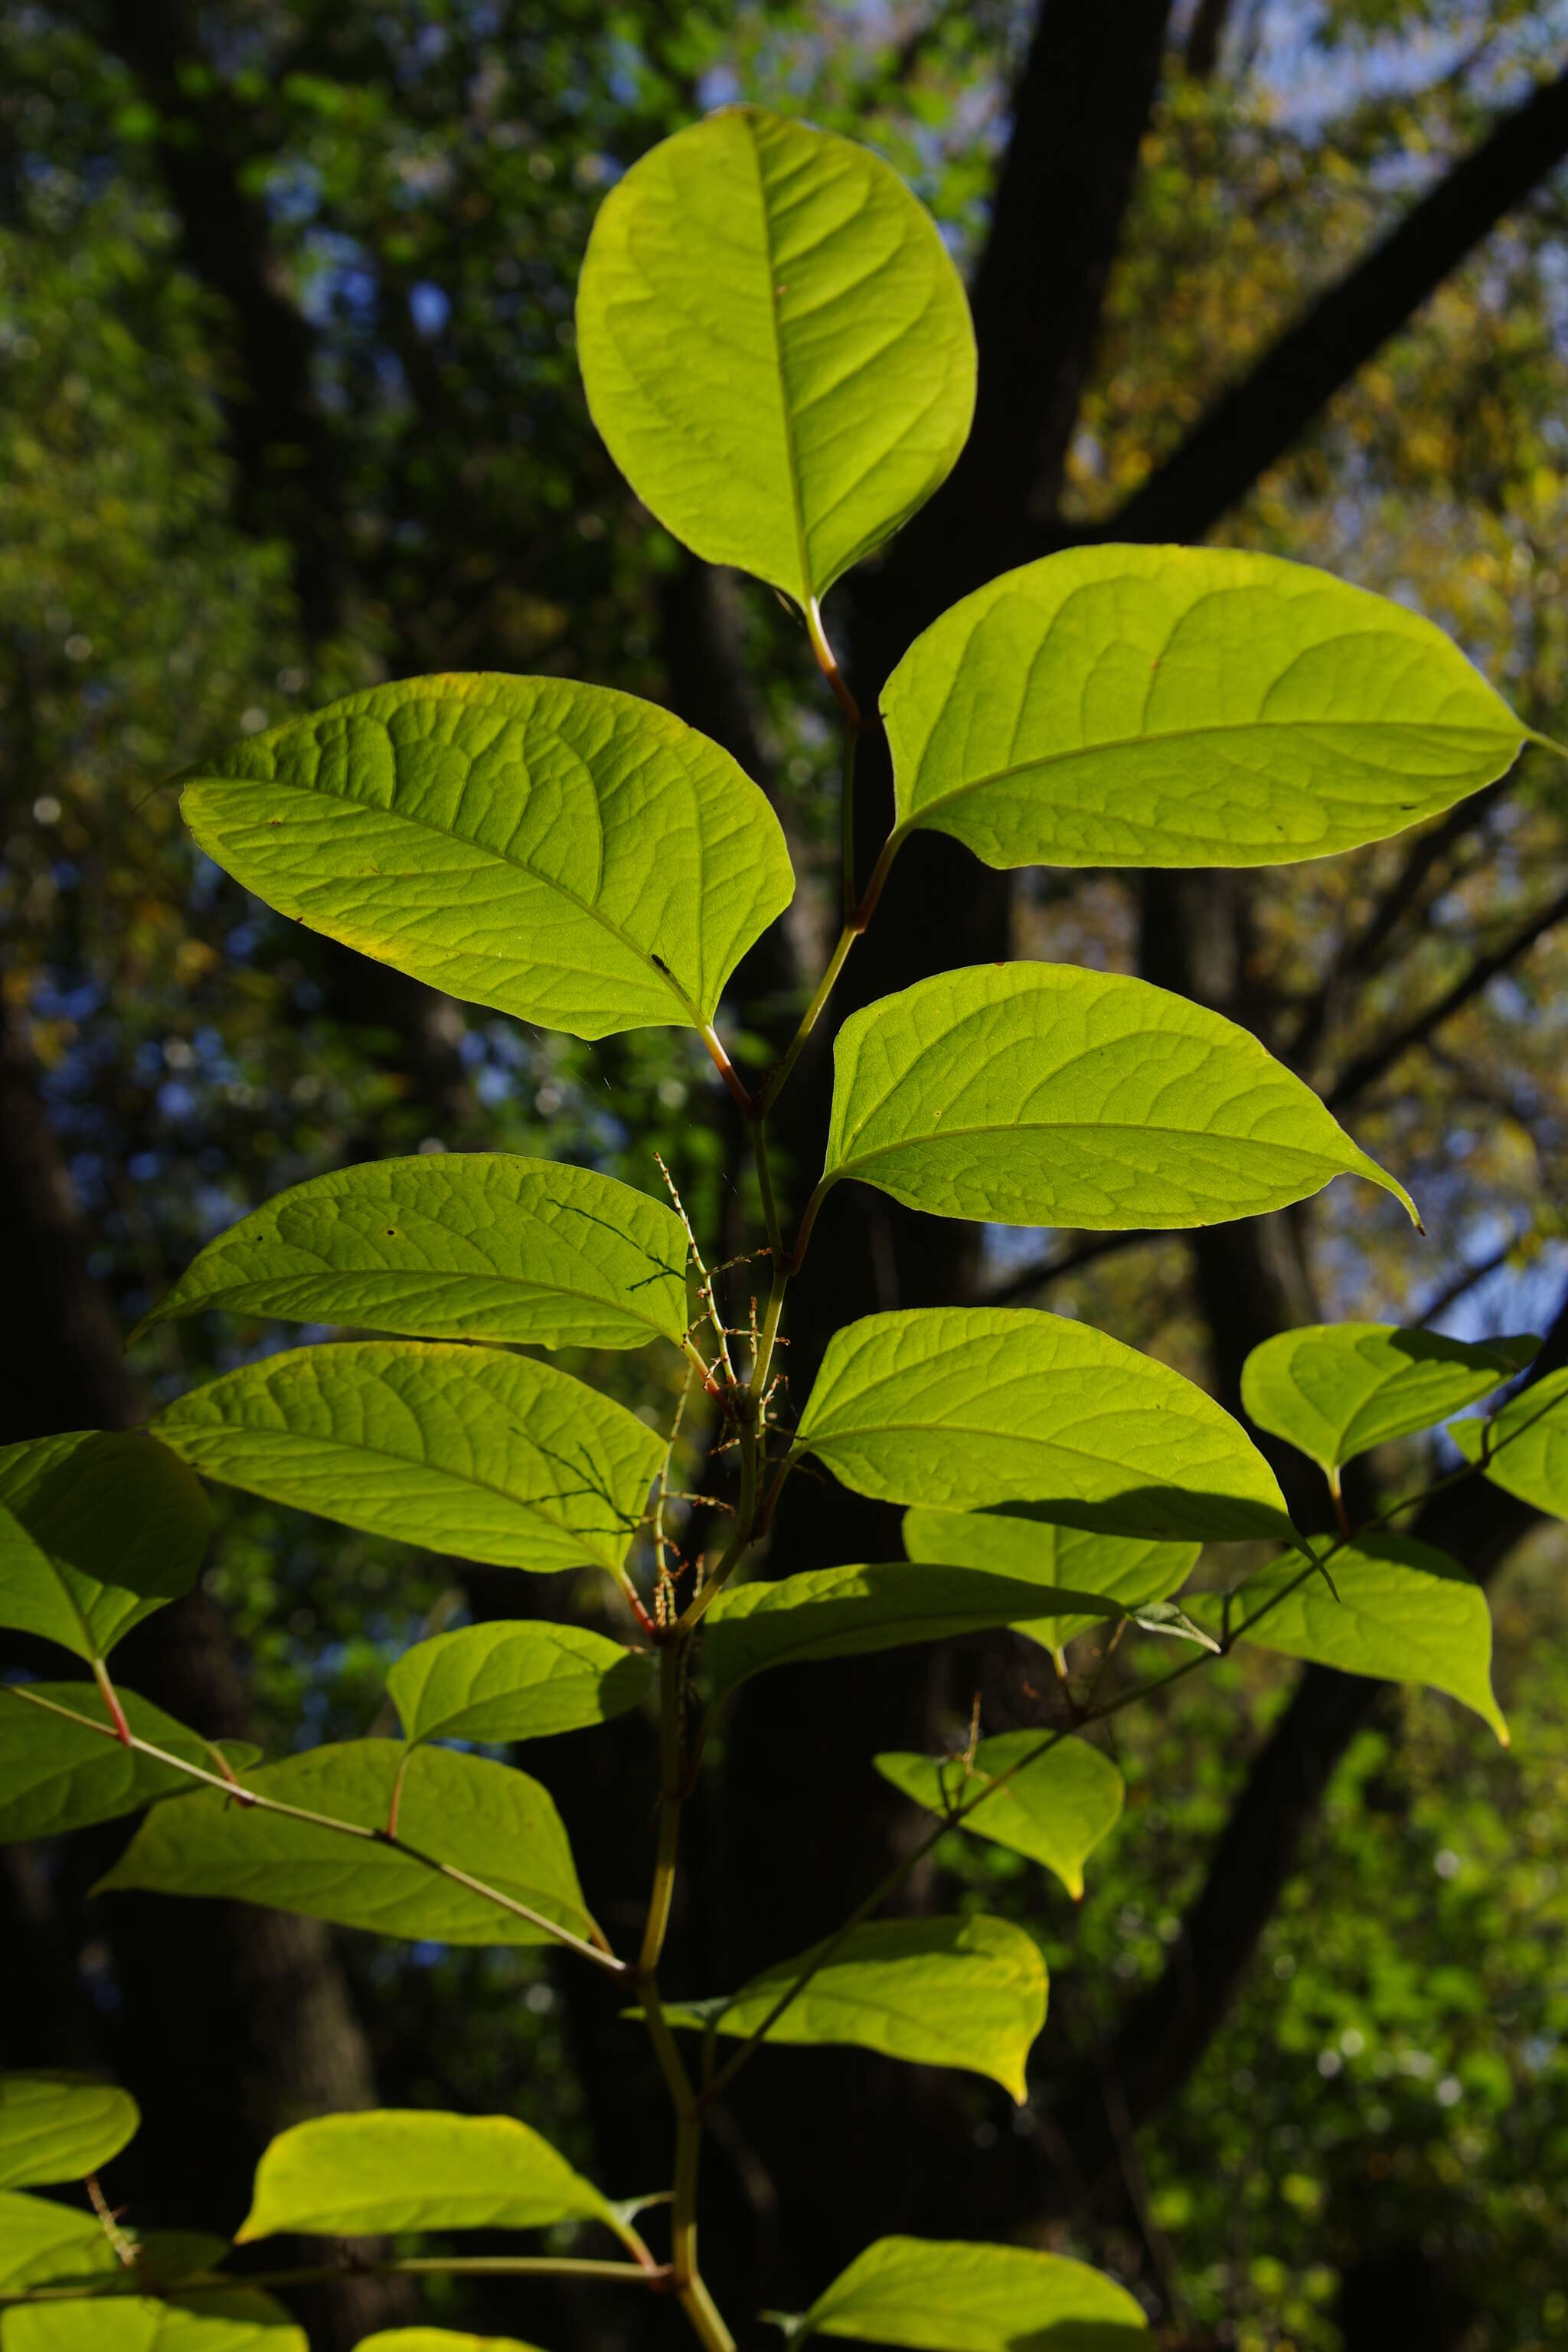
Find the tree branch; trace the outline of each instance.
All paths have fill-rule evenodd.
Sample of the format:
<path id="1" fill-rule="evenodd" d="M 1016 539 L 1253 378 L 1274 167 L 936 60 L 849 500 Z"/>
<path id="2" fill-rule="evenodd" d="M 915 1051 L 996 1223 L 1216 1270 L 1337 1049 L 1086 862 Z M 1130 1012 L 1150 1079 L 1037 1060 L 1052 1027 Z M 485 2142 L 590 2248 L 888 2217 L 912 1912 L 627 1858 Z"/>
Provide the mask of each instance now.
<path id="1" fill-rule="evenodd" d="M 1353 1057 L 1324 1097 L 1330 1108 L 1337 1110 L 1365 1092 L 1409 1051 L 1426 1041 L 1433 1033 L 1509 968 L 1543 935 L 1568 916 L 1568 889 L 1564 889 L 1530 918 L 1496 949 L 1479 958 L 1442 997 L 1384 1040 Z"/>
<path id="2" fill-rule="evenodd" d="M 1394 231 L 1279 339 L 1247 377 L 1215 404 L 1173 454 L 1096 538 L 1128 541 L 1198 541 L 1285 455 L 1329 402 L 1483 239 L 1568 153 L 1568 72 L 1567 68 L 1500 121 L 1484 142 L 1447 173 Z"/>
<path id="3" fill-rule="evenodd" d="M 981 364 L 974 428 L 949 482 L 901 538 L 889 567 L 905 603 L 913 585 L 922 625 L 945 604 L 998 571 L 1044 552 L 1043 530 L 1056 510 L 1063 465 L 1099 337 L 1103 303 L 1164 58 L 1171 0 L 1121 0 L 1114 9 L 1085 6 L 1077 0 L 1045 0 L 1014 99 L 1012 132 L 995 188 L 991 230 L 970 290 Z"/>
<path id="4" fill-rule="evenodd" d="M 1163 1233 L 1139 1229 L 1094 1234 L 1048 1260 L 1033 1261 L 982 1294 L 979 1303 L 991 1307 L 1014 1304 L 1035 1291 L 1104 1257 L 1148 1243 L 1171 1237 Z"/>
<path id="5" fill-rule="evenodd" d="M 1290 1045 L 1290 1057 L 1300 1067 L 1310 1063 L 1347 982 L 1363 977 L 1382 961 L 1382 950 L 1405 915 L 1415 907 L 1432 869 L 1449 850 L 1483 823 L 1506 786 L 1501 781 L 1471 796 L 1415 837 L 1398 873 L 1379 898 L 1361 929 L 1344 939 L 1321 986 L 1308 1001 Z"/>

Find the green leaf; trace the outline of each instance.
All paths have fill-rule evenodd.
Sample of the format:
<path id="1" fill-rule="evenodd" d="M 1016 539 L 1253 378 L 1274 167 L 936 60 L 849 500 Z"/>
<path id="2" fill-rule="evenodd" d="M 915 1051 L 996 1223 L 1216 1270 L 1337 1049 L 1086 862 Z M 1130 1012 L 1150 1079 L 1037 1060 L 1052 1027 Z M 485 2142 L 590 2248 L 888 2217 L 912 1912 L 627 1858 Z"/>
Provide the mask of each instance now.
<path id="1" fill-rule="evenodd" d="M 103 1696 L 92 1683 L 37 1683 L 0 1687 L 0 1844 L 49 1838 L 138 1810 L 155 1798 L 190 1788 L 189 1779 L 174 1768 L 129 1749 L 115 1737 Z M 206 1769 L 216 1769 L 213 1750 L 204 1739 L 132 1692 L 116 1690 L 133 1735 Z M 69 1717 L 50 1710 L 58 1706 L 70 1710 Z"/>
<path id="2" fill-rule="evenodd" d="M 795 1450 L 815 1454 L 852 1490 L 891 1501 L 966 1511 L 1020 1500 L 1040 1504 L 1052 1519 L 1100 1531 L 1173 1539 L 1290 1537 L 1290 1525 L 1273 1473 L 1237 1423 L 1200 1390 L 1166 1367 L 1083 1325 L 1031 1310 L 955 1307 L 877 1314 L 841 1328 L 830 1340 L 796 1433 Z"/>
<path id="3" fill-rule="evenodd" d="M 577 345 L 590 411 L 616 462 L 643 503 L 672 533 L 709 561 L 750 572 L 809 607 L 846 570 L 885 541 L 946 478 L 967 436 L 975 398 L 975 348 L 963 289 L 933 223 L 898 176 L 866 147 L 759 110 L 732 107 L 676 134 L 642 157 L 610 193 L 596 217 L 578 289 Z"/>
<path id="4" fill-rule="evenodd" d="M 82 2075 L 58 2073 L 19 2072 L 0 2074 L 0 2189 L 75 2181 L 95 2172 L 130 2142 L 141 2120 L 135 2102 L 123 2091 Z"/>
<path id="5" fill-rule="evenodd" d="M 705 1663 L 715 1699 L 752 1675 L 766 1669 L 878 1651 L 1011 1625 L 1043 1638 L 1033 1620 L 1042 1600 L 1038 1583 L 976 1567 L 898 1561 L 803 1571 L 774 1581 L 755 1580 L 722 1590 L 707 1613 Z M 1091 1624 L 1120 1614 L 1120 1603 L 1088 1593 L 1062 1592 L 1082 1613 L 1074 1622 Z"/>
<path id="6" fill-rule="evenodd" d="M 350 2236 L 445 2229 L 532 2229 L 571 2220 L 596 2220 L 614 2227 L 613 2210 L 597 2189 L 575 2172 L 545 2139 L 516 2119 L 407 2110 L 342 2113 L 300 2124 L 271 2140 L 258 2164 L 251 2209 L 236 2237 L 238 2244 L 291 2231 L 317 2236 Z"/>
<path id="7" fill-rule="evenodd" d="M 640 1705 L 657 1686 L 657 1661 L 580 1627 L 537 1622 L 519 1624 L 487 1622 L 436 1636 L 407 1651 L 387 1673 L 387 1686 L 409 1740 L 458 1739 L 495 1743 L 544 1737 L 610 1719 Z"/>
<path id="8" fill-rule="evenodd" d="M 1305 1572 L 1300 1559 L 1284 1555 L 1254 1575 L 1230 1596 L 1230 1631 L 1286 1655 L 1380 1679 L 1424 1685 L 1451 1696 L 1479 1714 L 1508 1746 L 1508 1732 L 1490 1685 L 1491 1624 L 1485 1593 L 1458 1563 L 1440 1551 L 1408 1538 L 1377 1534 L 1334 1551 L 1330 1566 L 1338 1600 L 1318 1572 Z M 1190 1614 L 1216 1633 L 1223 1630 L 1224 1602 L 1216 1592 L 1188 1596 Z M 1297 1588 L 1270 1607 L 1274 1595 Z"/>
<path id="9" fill-rule="evenodd" d="M 1367 1322 L 1305 1327 L 1272 1337 L 1253 1349 L 1242 1372 L 1242 1402 L 1253 1423 L 1290 1442 L 1328 1473 L 1378 1444 L 1430 1429 L 1450 1413 L 1487 1395 L 1526 1367 L 1539 1351 L 1540 1339 L 1526 1336 L 1469 1344 L 1426 1331 Z"/>
<path id="10" fill-rule="evenodd" d="M 966 2069 L 995 2080 L 1021 2104 L 1026 2096 L 1025 2068 L 1027 2053 L 1045 2021 L 1047 1988 L 1046 1966 L 1033 1937 L 1007 1920 L 981 1916 L 873 1921 L 761 1973 L 726 2000 L 666 2005 L 671 2024 L 710 2027 L 723 2035 L 745 2038 L 761 2025 L 775 2003 L 821 1951 L 827 1953 L 805 1990 L 769 2031 L 768 2040 L 780 2044 L 850 2043 L 905 2061 Z"/>
<path id="11" fill-rule="evenodd" d="M 434 2327 L 416 2326 L 379 2332 L 360 2340 L 355 2352 L 536 2352 L 534 2348 L 513 2337 L 481 2336 Z"/>
<path id="12" fill-rule="evenodd" d="M 1466 1459 L 1481 1466 L 1493 1484 L 1550 1515 L 1568 1518 L 1568 1370 L 1534 1381 L 1487 1422 L 1472 1418 L 1452 1423 L 1446 1432 Z"/>
<path id="13" fill-rule="evenodd" d="M 137 1890 L 242 1900 L 387 1935 L 466 1945 L 525 1945 L 549 1941 L 547 1931 L 414 1858 L 425 1855 L 470 1875 L 583 1938 L 593 1935 L 564 1832 L 549 1793 L 522 1773 L 492 1761 L 443 1748 L 374 1739 L 322 1747 L 242 1774 L 243 1785 L 273 1801 L 379 1833 L 387 1822 L 400 1767 L 399 1846 L 237 1803 L 219 1791 L 202 1791 L 154 1809 L 98 1891 Z"/>
<path id="14" fill-rule="evenodd" d="M 122 2270 L 116 2253 L 95 2215 L 49 2200 L 15 2192 L 0 2192 L 0 2297 L 47 2284 L 97 2280 Z M 9 2334 L 3 2339 L 5 2352 L 10 2352 Z"/>
<path id="15" fill-rule="evenodd" d="M 1132 2296 L 1106 2276 L 1070 2258 L 1015 2246 L 894 2237 L 875 2242 L 816 2300 L 801 2324 L 800 2335 L 826 2334 L 913 2348 L 911 2352 L 1122 2352 L 1147 2342 L 1145 2315 Z"/>
<path id="16" fill-rule="evenodd" d="M 207 1245 L 133 1337 L 172 1318 L 208 1309 L 443 1339 L 617 1349 L 640 1347 L 658 1336 L 680 1345 L 686 1329 L 684 1229 L 670 1207 L 595 1171 L 504 1154 L 435 1153 L 360 1165 L 321 1176 L 282 1193 Z"/>
<path id="17" fill-rule="evenodd" d="M 1103 1753 L 1080 1738 L 1064 1738 L 1022 1765 L 1048 1734 L 1026 1728 L 978 1742 L 971 1758 L 957 1756 L 941 1759 L 909 1752 L 884 1753 L 872 1759 L 882 1777 L 925 1809 L 945 1816 L 957 1805 L 982 1800 L 957 1826 L 1038 1861 L 1058 1876 L 1076 1901 L 1083 1895 L 1083 1863 L 1120 1819 L 1124 1791 L 1121 1775 Z M 983 1794 L 989 1783 L 1018 1766 L 994 1793 Z"/>
<path id="18" fill-rule="evenodd" d="M 207 1507 L 198 1483 L 169 1452 L 146 1434 L 88 1431 L 51 1436 L 0 1449 L 0 1627 L 44 1636 L 88 1661 L 104 1656 L 132 1625 L 192 1588 L 209 1532 Z"/>
<path id="19" fill-rule="evenodd" d="M 1000 577 L 960 602 L 913 643 L 882 692 L 900 830 L 929 825 L 962 840 L 990 866 L 1244 866 L 1319 857 L 1394 834 L 1449 806 L 1509 769 L 1529 732 L 1440 630 L 1410 611 L 1310 568 L 1245 551 L 1105 545 L 1064 551 Z"/>
<path id="20" fill-rule="evenodd" d="M 146 2297 L 119 2295 L 73 2303 L 16 2307 L 2 2322 L 4 2352 L 310 2352 L 305 2334 L 282 2308 L 267 2294 L 237 2286 L 220 2292 L 202 2292 L 187 2304 L 167 2304 Z"/>
<path id="21" fill-rule="evenodd" d="M 542 1572 L 594 1563 L 618 1573 L 639 1524 L 664 1448 L 658 1437 L 626 1408 L 555 1369 L 494 1349 L 436 1343 L 363 1341 L 313 1347 L 271 1356 L 227 1374 L 167 1406 L 153 1423 L 159 1436 L 203 1475 L 348 1525 L 470 1559 Z"/>
<path id="22" fill-rule="evenodd" d="M 908 1206 L 948 1216 L 1023 1224 L 1083 1228 L 1183 1227 L 1261 1213 L 1310 1196 L 1340 1173 L 1355 1173 L 1394 1193 L 1415 1218 L 1407 1193 L 1352 1142 L 1315 1095 L 1242 1029 L 1185 999 L 1125 976 L 1033 961 L 945 971 L 851 1014 L 836 1039 L 833 1108 L 823 1187 L 847 1176 L 872 1184 Z"/>
<path id="23" fill-rule="evenodd" d="M 650 1025 L 710 1024 L 734 965 L 791 899 L 794 881 L 781 829 L 763 794 L 724 751 L 668 712 L 626 694 L 562 679 L 477 674 L 408 679 L 366 690 L 247 739 L 186 777 L 181 807 L 196 841 L 221 866 L 279 911 L 458 997 L 591 1039 Z"/>
<path id="24" fill-rule="evenodd" d="M 967 1514 L 917 1507 L 905 1513 L 902 1523 L 903 1544 L 911 1560 L 951 1562 L 1047 1586 L 1063 1586 L 1093 1592 L 1123 1610 L 1164 1599 L 1184 1586 L 1202 1549 L 1198 1542 L 1169 1543 L 1110 1536 L 1053 1525 L 1024 1506 L 1010 1513 L 993 1511 Z M 1110 1612 L 1103 1608 L 1094 1615 L 1053 1615 L 1031 1623 L 1014 1621 L 1014 1629 L 1054 1650 L 1101 1621 Z"/>

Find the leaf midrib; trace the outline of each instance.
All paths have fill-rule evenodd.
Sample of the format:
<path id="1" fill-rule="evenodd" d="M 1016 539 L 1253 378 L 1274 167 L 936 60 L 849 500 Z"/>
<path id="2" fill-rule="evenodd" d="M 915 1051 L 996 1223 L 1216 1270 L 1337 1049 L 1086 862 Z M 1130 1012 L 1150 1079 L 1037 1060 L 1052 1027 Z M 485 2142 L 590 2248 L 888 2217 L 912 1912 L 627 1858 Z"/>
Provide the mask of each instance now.
<path id="1" fill-rule="evenodd" d="M 320 1279 L 350 1280 L 359 1278 L 452 1283 L 493 1281 L 518 1288 L 585 1302 L 617 1312 L 659 1337 L 672 1337 L 665 1328 L 618 1299 L 591 1291 L 574 1289 L 570 1285 L 497 1273 L 482 1275 L 460 1271 L 445 1273 L 438 1269 L 394 1268 L 335 1268 L 325 1265 L 319 1271 L 254 1277 L 214 1290 L 190 1294 L 190 1305 L 211 1308 L 237 1299 L 246 1291 L 265 1289 L 268 1284 L 299 1283 Z M 670 1280 L 679 1282 L 680 1277 L 666 1267 L 662 1270 Z"/>
<path id="2" fill-rule="evenodd" d="M 748 110 L 744 118 L 747 136 L 756 173 L 767 275 L 767 305 L 779 398 L 802 596 L 809 602 L 815 594 L 806 546 L 799 461 L 788 383 L 784 365 L 782 329 L 779 316 L 776 268 L 767 187 L 753 114 Z"/>
<path id="3" fill-rule="evenodd" d="M 1153 747 L 1232 732 L 1284 731 L 1338 727 L 1362 733 L 1417 731 L 1435 723 L 1416 720 L 1291 720 L 1259 719 L 1240 721 L 1217 721 L 1196 726 L 1154 730 L 1042 753 L 963 781 L 949 791 L 910 806 L 907 822 L 916 822 L 974 792 L 1074 760 L 1125 750 Z M 1500 730 L 1455 727 L 1451 733 L 1475 736 L 1483 741 L 1511 740 Z M 921 768 L 928 755 L 933 724 L 921 755 Z M 1518 735 L 1522 743 L 1527 731 L 1521 727 Z M 920 772 L 918 768 L 914 786 L 918 790 Z"/>
<path id="4" fill-rule="evenodd" d="M 404 1467 L 429 1470 L 460 1486 L 468 1486 L 503 1500 L 514 1509 L 531 1514 L 566 1537 L 585 1543 L 589 1540 L 578 1528 L 554 1517 L 551 1512 L 481 1477 L 468 1475 L 376 1445 L 353 1444 L 332 1434 L 324 1438 L 289 1429 L 282 1433 L 343 1454 L 386 1460 Z M 246 1423 L 238 1425 L 248 1435 L 278 1434 Z M 613 1574 L 615 1565 L 595 1553 L 588 1555 L 595 1564 L 607 1567 Z M 237 1425 L 225 1420 L 216 1425 L 222 1433 L 231 1432 Z M 199 1430 L 204 1424 L 190 1424 Z"/>
<path id="5" fill-rule="evenodd" d="M 653 951 L 642 948 L 600 908 L 520 858 L 513 857 L 468 835 L 437 824 L 401 807 L 378 808 L 350 794 L 336 794 L 268 779 L 202 773 L 191 781 L 196 789 L 205 783 L 228 787 L 238 783 L 258 790 L 273 790 L 314 803 L 351 808 L 364 816 L 389 819 L 429 833 L 445 842 L 457 842 L 552 892 L 613 937 L 654 976 L 679 1004 L 691 1024 L 700 1030 L 705 1026 L 704 1017 Z M 700 857 L 701 848 L 700 825 L 698 838 Z"/>
<path id="6" fill-rule="evenodd" d="M 1262 1142 L 1251 1136 L 1233 1137 L 1184 1128 L 1169 1128 L 1151 1122 L 1084 1119 L 1048 1120 L 1014 1119 L 935 1129 L 868 1150 L 828 1171 L 835 1179 L 857 1175 L 861 1168 L 902 1150 L 934 1142 L 987 1138 L 1002 1133 L 1044 1132 L 1058 1138 L 1076 1133 L 1117 1135 L 1134 1133 L 1156 1138 L 1212 1144 L 1228 1149 L 1242 1144 L 1312 1160 L 1324 1157 L 1309 1147 Z M 1354 1171 L 1336 1165 L 1335 1173 Z M 879 1112 L 886 1108 L 886 1100 L 877 1107 Z"/>

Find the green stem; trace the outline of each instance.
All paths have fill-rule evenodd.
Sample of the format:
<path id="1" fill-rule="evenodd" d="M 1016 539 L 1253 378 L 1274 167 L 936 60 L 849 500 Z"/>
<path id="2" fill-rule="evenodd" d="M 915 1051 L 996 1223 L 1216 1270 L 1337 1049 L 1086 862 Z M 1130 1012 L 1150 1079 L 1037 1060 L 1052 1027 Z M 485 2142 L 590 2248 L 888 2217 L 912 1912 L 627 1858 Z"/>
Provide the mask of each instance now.
<path id="1" fill-rule="evenodd" d="M 506 2276 L 556 2275 L 664 2287 L 670 2283 L 669 2268 L 651 2261 L 636 2263 L 559 2257 L 431 2256 L 392 2258 L 303 2266 L 267 2273 L 242 2274 L 202 2272 L 178 2282 L 178 2297 L 212 2293 L 232 2294 L 238 2288 L 269 2289 L 331 2283 L 358 2276 Z M 69 2284 L 0 2293 L 0 2305 L 75 2302 L 101 2299 L 101 2294 L 84 2293 L 80 2285 Z M 124 2291 L 118 2279 L 105 2292 L 118 2296 Z"/>
<path id="2" fill-rule="evenodd" d="M 655 1869 L 637 1973 L 639 1979 L 651 1981 L 657 1971 L 668 1924 L 675 1884 L 684 1775 L 682 1689 L 686 1642 L 680 1638 L 666 1641 L 659 1654 L 660 1687 L 661 1787 Z"/>
<path id="3" fill-rule="evenodd" d="M 845 924 L 825 971 L 787 1048 L 765 1082 L 758 1106 L 763 1116 L 773 1108 L 829 998 L 859 933 L 853 922 Z"/>
<path id="4" fill-rule="evenodd" d="M 784 1256 L 782 1232 L 773 1184 L 765 1126 L 765 1111 L 759 1107 L 748 1120 L 758 1179 L 767 1241 L 775 1266 L 782 1263 Z"/>
<path id="5" fill-rule="evenodd" d="M 735 2352 L 734 2340 L 699 2273 L 694 2273 L 687 2286 L 678 2289 L 679 2299 L 690 2325 L 707 2352 Z"/>
<path id="6" fill-rule="evenodd" d="M 753 1107 L 750 1094 L 710 1023 L 700 1023 L 699 1026 L 699 1033 L 723 1080 L 745 1117 L 751 1117 Z"/>
<path id="7" fill-rule="evenodd" d="M 805 605 L 805 615 L 813 653 L 829 685 L 848 729 L 858 733 L 865 723 L 855 699 L 843 677 L 836 656 L 826 636 L 821 616 L 819 601 L 814 596 Z"/>
<path id="8" fill-rule="evenodd" d="M 843 912 L 846 928 L 853 925 L 857 907 L 854 786 L 859 729 L 850 726 L 846 731 L 841 787 L 841 846 L 843 882 Z"/>

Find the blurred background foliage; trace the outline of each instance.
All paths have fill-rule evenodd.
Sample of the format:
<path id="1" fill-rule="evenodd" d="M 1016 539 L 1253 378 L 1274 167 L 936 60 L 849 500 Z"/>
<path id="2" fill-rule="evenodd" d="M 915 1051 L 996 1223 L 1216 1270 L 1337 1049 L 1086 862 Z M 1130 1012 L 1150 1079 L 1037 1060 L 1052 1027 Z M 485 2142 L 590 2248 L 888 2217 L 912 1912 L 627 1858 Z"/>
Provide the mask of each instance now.
<path id="1" fill-rule="evenodd" d="M 600 195 L 647 145 L 711 104 L 752 98 L 870 141 L 910 177 L 966 264 L 980 251 L 1033 14 L 1009 0 L 832 0 L 812 6 L 583 0 L 213 0 L 203 5 L 14 4 L 0 18 L 0 990 L 33 1065 L 91 1239 L 90 1271 L 128 1329 L 205 1238 L 282 1186 L 360 1156 L 482 1145 L 591 1161 L 654 1190 L 662 1152 L 702 1231 L 722 1239 L 742 1179 L 721 1099 L 691 1041 L 651 1031 L 591 1048 L 404 992 L 257 907 L 192 850 L 165 779 L 201 751 L 379 677 L 451 667 L 556 671 L 679 702 L 692 663 L 692 565 L 630 499 L 587 422 L 572 347 L 574 281 Z M 1498 1586 L 1499 1683 L 1514 1750 L 1442 1701 L 1390 1694 L 1349 1748 L 1229 2014 L 1184 2091 L 1123 2144 L 1117 2218 L 1074 2204 L 1043 2232 L 1133 2279 L 1179 2341 L 1318 2352 L 1365 2341 L 1355 2302 L 1412 2276 L 1405 2342 L 1505 2352 L 1568 2342 L 1568 1658 L 1562 1531 L 1539 1530 Z M 1384 1054 L 1345 1115 L 1423 1202 L 1430 1240 L 1349 1185 L 1279 1223 L 1324 1311 L 1484 1333 L 1546 1326 L 1566 1272 L 1568 946 L 1550 918 L 1408 1052 L 1385 1043 L 1555 903 L 1568 813 L 1561 769 L 1528 756 L 1517 780 L 1422 837 L 1250 879 L 1237 937 L 1247 1019 L 1324 1087 Z M 1209 0 L 1179 8 L 1061 488 L 1068 524 L 1100 527 L 1223 389 L 1568 49 L 1568 8 L 1510 0 Z M 1548 177 L 1336 398 L 1216 535 L 1321 564 L 1415 604 L 1453 631 L 1535 727 L 1568 733 L 1568 182 Z M 1165 1960 L 1226 1811 L 1291 1687 L 1288 1669 L 1249 1659 L 1196 1677 L 1118 1733 L 1131 1804 L 1077 1908 L 1005 1853 L 950 1840 L 930 1882 L 1012 1910 L 1043 1937 L 1053 1969 L 1052 2043 L 1084 2056 Z M 384 1728 L 380 1676 L 400 1647 L 474 1603 L 437 1561 L 226 1496 L 208 1574 L 274 1747 Z M 516 2109 L 593 2160 L 574 2046 L 545 1962 L 342 1939 L 383 2098 Z M 703 593 L 803 874 L 802 939 L 834 890 L 837 740 L 801 632 L 763 590 L 725 578 Z M 1098 1255 L 1017 1234 L 992 1237 L 984 1280 L 1101 1326 L 1203 1378 L 1209 1336 L 1187 1246 L 1168 1237 Z M 1017 951 L 1136 970 L 1142 917 L 1135 876 L 1026 876 L 1012 913 Z M 111 2054 L 123 2023 L 113 1956 L 66 1859 L 31 1864 Z M 295 1335 L 217 1323 L 163 1327 L 133 1360 L 152 1398 Z M 933 1720 L 961 1740 L 978 1687 L 993 1730 L 1018 1718 L 1020 1666 L 958 1650 L 940 1664 Z M 673 1394 L 637 1359 L 579 1365 L 662 1419 Z M 764 982 L 731 1010 L 740 1052 L 761 1057 L 776 1007 Z M 973 2148 L 1050 2126 L 973 2095 Z"/>

